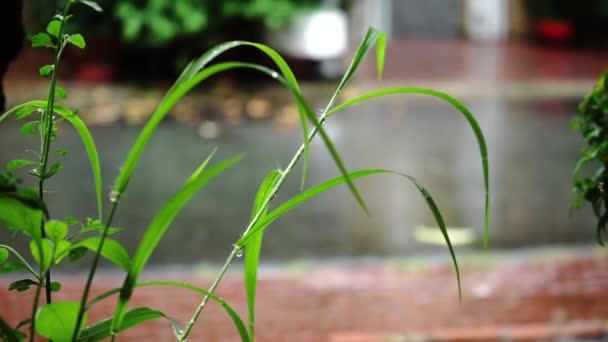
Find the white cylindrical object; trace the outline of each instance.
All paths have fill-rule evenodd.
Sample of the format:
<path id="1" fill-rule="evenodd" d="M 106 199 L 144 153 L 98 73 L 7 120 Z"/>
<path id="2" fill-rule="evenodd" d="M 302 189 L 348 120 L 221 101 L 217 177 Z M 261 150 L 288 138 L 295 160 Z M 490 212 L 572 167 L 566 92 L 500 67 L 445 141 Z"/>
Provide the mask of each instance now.
<path id="1" fill-rule="evenodd" d="M 507 37 L 508 31 L 508 4 L 507 0 L 465 0 L 465 17 L 464 26 L 467 36 L 476 41 L 499 41 Z"/>
<path id="2" fill-rule="evenodd" d="M 275 48 L 285 53 L 294 57 L 322 60 L 337 58 L 341 57 L 345 53 L 347 46 L 347 17 L 345 13 L 339 9 L 329 8 L 323 8 L 304 12 L 297 15 L 284 27 L 280 29 L 269 31 L 267 37 L 268 43 Z"/>

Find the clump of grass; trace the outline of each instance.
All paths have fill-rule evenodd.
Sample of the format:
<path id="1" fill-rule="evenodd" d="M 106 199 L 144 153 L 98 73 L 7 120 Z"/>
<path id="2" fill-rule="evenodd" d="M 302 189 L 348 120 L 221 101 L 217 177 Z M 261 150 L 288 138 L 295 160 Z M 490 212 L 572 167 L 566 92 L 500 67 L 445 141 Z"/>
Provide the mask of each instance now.
<path id="1" fill-rule="evenodd" d="M 413 87 L 398 87 L 376 90 L 337 104 L 340 93 L 349 83 L 369 51 L 375 47 L 378 73 L 381 77 L 385 55 L 385 34 L 370 27 L 358 48 L 351 63 L 320 116 L 313 112 L 301 92 L 295 76 L 283 58 L 271 48 L 258 42 L 234 41 L 218 45 L 190 63 L 163 97 L 131 148 L 107 198 L 109 209 L 104 210 L 100 164 L 94 139 L 75 111 L 55 102 L 68 95 L 57 83 L 56 74 L 64 49 L 70 44 L 82 49 L 87 45 L 82 34 L 65 34 L 64 25 L 71 18 L 73 5 L 82 4 L 101 12 L 100 6 L 89 0 L 69 0 L 61 13 L 55 16 L 45 31 L 31 37 L 33 46 L 54 49 L 54 63 L 40 68 L 41 76 L 50 77 L 49 95 L 46 99 L 30 101 L 14 107 L 0 117 L 0 122 L 13 115 L 18 120 L 31 119 L 20 128 L 24 134 L 39 135 L 41 148 L 39 160 L 18 159 L 10 162 L 0 176 L 0 222 L 10 229 L 31 239 L 30 252 L 36 268 L 18 251 L 8 245 L 0 245 L 0 270 L 6 272 L 25 270 L 34 277 L 15 281 L 10 286 L 10 290 L 25 291 L 32 287 L 36 292 L 31 315 L 13 328 L 0 318 L 0 334 L 7 341 L 19 341 L 27 336 L 19 329 L 29 325 L 29 340 L 33 342 L 36 334 L 57 342 L 70 341 L 97 341 L 109 337 L 113 339 L 123 331 L 153 319 L 167 319 L 177 340 L 185 342 L 209 300 L 217 302 L 231 318 L 243 342 L 255 339 L 255 318 L 257 275 L 264 234 L 270 225 L 288 211 L 336 186 L 346 185 L 363 211 L 368 212 L 364 199 L 353 182 L 357 179 L 381 174 L 397 176 L 414 185 L 425 200 L 445 240 L 455 268 L 458 288 L 460 293 L 460 274 L 456 258 L 443 217 L 427 189 L 412 176 L 397 171 L 380 169 L 349 170 L 323 126 L 325 121 L 342 110 L 361 102 L 382 96 L 413 93 L 434 96 L 453 105 L 467 120 L 476 136 L 480 151 L 485 185 L 485 240 L 486 244 L 489 223 L 488 170 L 487 149 L 481 129 L 470 111 L 456 99 L 437 90 Z M 138 281 L 150 257 L 181 210 L 205 185 L 239 162 L 241 155 L 213 163 L 215 148 L 157 213 L 144 233 L 134 255 L 130 256 L 119 242 L 108 237 L 121 230 L 111 225 L 140 157 L 156 129 L 175 104 L 195 86 L 213 76 L 230 69 L 252 69 L 279 82 L 292 96 L 299 109 L 303 142 L 285 168 L 271 170 L 261 183 L 253 202 L 250 220 L 239 239 L 229 249 L 228 257 L 209 289 L 203 289 L 187 283 L 164 281 Z M 97 202 L 97 213 L 83 223 L 74 218 L 52 219 L 44 200 L 44 183 L 62 168 L 60 163 L 49 165 L 51 157 L 61 158 L 68 151 L 55 149 L 57 156 L 51 153 L 57 125 L 61 120 L 70 123 L 80 135 L 90 163 Z M 145 307 L 127 309 L 134 290 L 147 286 L 163 286 L 198 292 L 202 299 L 187 323 L 181 324 L 163 312 Z M 60 284 L 51 281 L 51 271 L 58 263 L 79 260 L 88 250 L 94 253 L 80 301 L 52 302 L 52 292 L 60 290 Z M 245 256 L 244 272 L 248 309 L 247 323 L 222 299 L 213 294 L 235 259 Z M 306 189 L 305 177 L 309 159 L 309 144 L 319 134 L 341 175 Z M 91 298 L 90 291 L 101 258 L 109 259 L 126 275 L 121 286 Z M 276 70 L 243 61 L 214 62 L 217 57 L 227 51 L 239 48 L 256 49 L 274 62 Z M 301 160 L 303 169 L 302 191 L 291 199 L 271 207 L 274 197 Z M 86 314 L 92 306 L 117 294 L 114 314 L 103 321 L 88 323 Z M 38 179 L 37 191 L 24 187 L 21 180 L 13 174 L 13 170 L 29 166 L 35 167 L 29 173 Z M 47 303 L 39 306 L 39 296 L 44 288 Z"/>

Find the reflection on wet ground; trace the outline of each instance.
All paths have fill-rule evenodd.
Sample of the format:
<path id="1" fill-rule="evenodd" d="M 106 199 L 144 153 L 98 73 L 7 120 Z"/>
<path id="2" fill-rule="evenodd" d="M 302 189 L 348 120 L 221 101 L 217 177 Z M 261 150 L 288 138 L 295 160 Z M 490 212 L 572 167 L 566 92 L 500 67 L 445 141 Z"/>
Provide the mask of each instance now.
<path id="1" fill-rule="evenodd" d="M 206 128 L 168 120 L 162 124 L 144 154 L 116 217 L 116 225 L 125 229 L 116 237 L 133 251 L 153 215 L 216 145 L 219 149 L 215 161 L 242 153 L 246 156 L 240 163 L 212 182 L 180 214 L 153 256 L 151 261 L 157 264 L 222 260 L 245 227 L 257 185 L 271 168 L 285 166 L 301 141 L 298 129 L 280 129 L 275 120 L 247 121 L 235 126 L 219 121 Z M 593 220 L 587 209 L 568 215 L 572 198 L 571 171 L 582 145 L 581 139 L 570 131 L 569 122 L 576 109 L 576 100 L 544 101 L 519 99 L 473 99 L 465 102 L 477 117 L 486 135 L 490 155 L 492 207 L 491 245 L 496 249 L 547 244 L 584 244 L 593 242 Z M 350 169 L 387 168 L 411 174 L 425 184 L 443 211 L 448 226 L 473 229 L 475 241 L 462 249 L 480 248 L 483 224 L 483 183 L 478 148 L 471 130 L 462 116 L 446 104 L 429 99 L 409 101 L 394 97 L 354 107 L 328 121 L 326 127 Z M 274 223 L 265 235 L 263 257 L 272 260 L 288 260 L 305 257 L 398 256 L 441 251 L 437 246 L 421 243 L 414 238 L 416 229 L 435 226 L 433 218 L 416 189 L 399 177 L 379 175 L 357 182 L 373 214 L 367 218 L 345 188 L 332 191 L 296 209 Z M 95 214 L 95 202 L 90 171 L 77 135 L 68 126 L 62 126 L 56 145 L 73 151 L 64 161 L 64 169 L 48 185 L 48 202 L 54 217 L 76 216 L 81 219 Z M 107 192 L 141 127 L 116 124 L 90 127 L 99 149 Z M 308 185 L 314 185 L 339 173 L 319 140 L 312 145 Z M 0 138 L 0 163 L 25 156 L 26 152 L 15 154 L 14 147 L 37 141 L 19 136 L 18 124 L 5 123 Z M 298 192 L 300 175 L 297 171 L 286 184 L 276 203 L 280 203 Z M 0 241 L 9 237 L 2 230 Z"/>

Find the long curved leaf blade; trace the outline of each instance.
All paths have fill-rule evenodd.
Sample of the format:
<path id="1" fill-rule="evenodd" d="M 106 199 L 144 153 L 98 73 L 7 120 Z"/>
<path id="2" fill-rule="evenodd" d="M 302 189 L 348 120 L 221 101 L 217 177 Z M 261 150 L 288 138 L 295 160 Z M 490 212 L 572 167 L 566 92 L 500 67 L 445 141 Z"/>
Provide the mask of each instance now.
<path id="1" fill-rule="evenodd" d="M 384 61 L 385 39 L 385 33 L 374 28 L 370 27 L 361 42 L 348 68 L 340 82 L 325 111 L 328 112 L 333 106 L 337 97 L 350 81 L 368 52 L 372 49 L 373 46 L 377 44 L 378 72 L 381 73 L 383 69 Z"/>
<path id="2" fill-rule="evenodd" d="M 225 160 L 205 170 L 208 163 L 215 152 L 214 150 L 209 156 L 190 177 L 182 187 L 164 206 L 155 216 L 145 233 L 138 247 L 132 260 L 131 266 L 125 279 L 122 292 L 116 307 L 116 311 L 114 317 L 113 327 L 120 326 L 126 307 L 132 293 L 133 287 L 145 265 L 172 222 L 177 215 L 181 210 L 200 189 L 209 181 L 240 160 L 241 156 Z"/>
<path id="3" fill-rule="evenodd" d="M 252 237 L 245 250 L 244 275 L 244 281 L 246 290 L 249 318 L 249 336 L 253 342 L 255 339 L 255 304 L 257 281 L 257 274 L 263 238 L 263 231 L 261 231 Z M 261 184 L 255 198 L 252 210 L 251 219 L 253 220 L 260 209 L 263 214 L 259 216 L 258 220 L 263 220 L 268 211 L 268 207 L 262 207 L 283 173 L 279 170 L 275 169 L 268 174 Z"/>
<path id="4" fill-rule="evenodd" d="M 198 77 L 198 74 L 205 71 L 205 67 L 213 60 L 226 51 L 242 46 L 248 46 L 256 48 L 272 59 L 280 70 L 285 80 L 300 94 L 299 86 L 293 73 L 285 61 L 276 51 L 265 45 L 253 42 L 243 41 L 231 41 L 215 46 L 200 57 L 189 64 L 163 98 L 155 111 L 145 125 L 129 153 L 125 162 L 116 180 L 114 190 L 120 194 L 124 192 L 129 182 L 131 176 L 142 152 L 157 126 L 168 113 L 171 108 L 190 90 L 199 83 L 211 75 L 211 73 L 205 77 Z M 304 113 L 302 112 L 303 108 L 299 105 L 304 137 L 304 142 L 306 145 L 306 155 L 308 155 L 307 126 Z M 272 77 L 278 77 L 279 73 L 271 72 Z M 305 166 L 307 162 L 308 157 L 305 157 Z"/>
<path id="5" fill-rule="evenodd" d="M 117 265 L 127 272 L 130 269 L 131 261 L 125 248 L 116 240 L 106 238 L 102 249 L 99 254 Z M 95 236 L 84 239 L 72 245 L 70 249 L 73 250 L 80 247 L 84 247 L 94 252 L 97 252 L 102 237 Z"/>
<path id="6" fill-rule="evenodd" d="M 333 107 L 338 96 L 350 81 L 370 49 L 377 43 L 378 72 L 381 73 L 384 65 L 385 34 L 377 29 L 370 27 L 361 42 L 349 66 L 331 98 L 322 113 L 319 121 L 316 116 L 307 114 L 310 120 L 314 123 L 315 127 L 319 132 L 325 144 L 341 173 L 345 178 L 346 183 L 349 189 L 363 210 L 369 214 L 366 204 L 350 178 L 349 173 L 326 132 L 322 128 L 322 124 L 325 119 L 329 117 L 329 112 Z"/>
<path id="7" fill-rule="evenodd" d="M 101 220 L 103 212 L 103 199 L 101 169 L 99 158 L 95 142 L 86 125 L 74 112 L 63 106 L 55 104 L 54 107 L 54 112 L 63 117 L 72 125 L 79 135 L 87 154 L 93 175 L 96 194 L 98 216 Z M 1 116 L 0 117 L 0 123 L 11 114 L 16 112 L 20 109 L 28 107 L 34 107 L 42 109 L 45 109 L 47 105 L 47 101 L 38 100 L 34 100 L 15 106 Z"/>
<path id="8" fill-rule="evenodd" d="M 328 113 L 328 117 L 348 107 L 367 100 L 383 96 L 398 94 L 419 94 L 431 96 L 439 98 L 453 106 L 461 112 L 471 127 L 475 136 L 479 147 L 483 171 L 485 194 L 485 206 L 484 241 L 483 243 L 486 249 L 488 245 L 490 220 L 489 174 L 489 167 L 486 140 L 480 127 L 473 114 L 469 111 L 467 107 L 458 100 L 447 94 L 437 90 L 417 87 L 391 87 L 370 92 L 346 101 L 335 107 Z"/>
<path id="9" fill-rule="evenodd" d="M 221 306 L 231 318 L 241 337 L 242 342 L 249 342 L 250 340 L 247 331 L 247 329 L 236 311 L 221 298 L 212 293 L 207 290 L 185 282 L 163 281 L 146 281 L 135 284 L 134 288 L 153 286 L 167 286 L 183 288 L 191 290 L 207 296 Z M 87 310 L 91 308 L 96 303 L 117 293 L 121 292 L 122 288 L 115 288 L 97 296 L 87 303 Z"/>
<path id="10" fill-rule="evenodd" d="M 103 214 L 103 188 L 102 183 L 101 168 L 98 154 L 95 142 L 89 130 L 84 122 L 73 112 L 64 107 L 55 104 L 54 108 L 55 112 L 64 117 L 76 130 L 79 134 L 88 156 L 91 169 L 93 173 L 96 195 L 98 213 L 98 217 L 101 221 Z"/>
<path id="11" fill-rule="evenodd" d="M 376 45 L 376 51 L 377 73 L 377 80 L 381 80 L 383 76 L 385 60 L 386 40 L 386 33 L 382 32 L 378 37 Z"/>
<path id="12" fill-rule="evenodd" d="M 122 325 L 118 328 L 117 332 L 121 332 L 145 322 L 148 321 L 160 318 L 164 318 L 168 320 L 172 326 L 175 324 L 173 319 L 165 315 L 163 312 L 145 307 L 139 307 L 127 312 L 124 317 Z M 82 331 L 76 341 L 81 342 L 91 342 L 100 341 L 111 336 L 110 326 L 111 326 L 112 317 L 110 317 L 88 327 Z"/>
<path id="13" fill-rule="evenodd" d="M 248 248 L 248 244 L 253 236 L 264 230 L 275 220 L 290 210 L 303 203 L 329 190 L 346 182 L 346 177 L 340 176 L 310 188 L 287 201 L 266 215 L 264 219 L 260 220 L 258 224 L 246 234 L 240 238 L 236 245 L 241 247 Z M 376 174 L 395 174 L 404 177 L 414 184 L 425 200 L 435 219 L 443 235 L 449 250 L 455 269 L 457 277 L 459 296 L 461 295 L 460 273 L 455 253 L 443 218 L 430 193 L 413 177 L 409 175 L 391 170 L 379 169 L 367 169 L 349 173 L 351 180 Z"/>

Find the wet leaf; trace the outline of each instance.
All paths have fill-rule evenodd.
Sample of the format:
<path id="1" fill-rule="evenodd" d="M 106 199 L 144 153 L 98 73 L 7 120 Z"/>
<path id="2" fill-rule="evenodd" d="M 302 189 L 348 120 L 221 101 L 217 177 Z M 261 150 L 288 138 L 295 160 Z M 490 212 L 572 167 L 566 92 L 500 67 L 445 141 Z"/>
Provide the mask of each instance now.
<path id="1" fill-rule="evenodd" d="M 29 116 L 34 113 L 38 113 L 38 109 L 37 108 L 29 107 L 25 107 L 23 108 L 22 108 L 15 113 L 15 120 L 20 120 L 25 118 Z"/>
<path id="2" fill-rule="evenodd" d="M 65 222 L 54 220 L 52 220 L 45 223 L 44 228 L 47 235 L 52 241 L 57 242 L 64 239 L 68 232 L 68 226 Z"/>
<path id="3" fill-rule="evenodd" d="M 63 302 L 54 302 L 41 307 L 36 314 L 35 319 L 35 328 L 37 333 L 56 342 L 70 342 L 72 339 L 72 335 L 76 327 L 76 322 L 80 304 L 77 302 L 72 302 L 67 301 Z M 86 326 L 87 314 L 85 312 L 84 314 L 81 325 L 77 331 L 81 331 Z"/>
<path id="4" fill-rule="evenodd" d="M 24 166 L 38 164 L 38 162 L 37 161 L 21 159 L 15 159 L 17 160 L 13 160 L 7 164 L 6 169 L 6 170 L 10 171 L 24 167 Z"/>
<path id="5" fill-rule="evenodd" d="M 245 278 L 244 282 L 246 289 L 248 309 L 249 319 L 249 335 L 252 341 L 255 339 L 255 305 L 257 282 L 257 275 L 263 238 L 263 231 L 253 236 L 247 245 L 245 252 L 244 274 Z M 266 217 L 268 211 L 268 207 L 263 207 L 273 189 L 276 185 L 282 174 L 280 170 L 272 170 L 266 177 L 261 184 L 256 195 L 251 215 L 251 221 L 261 209 L 262 213 L 258 219 L 258 222 Z"/>
<path id="6" fill-rule="evenodd" d="M 31 36 L 29 38 L 32 44 L 32 47 L 36 48 L 37 47 L 46 47 L 55 48 L 55 45 L 49 35 L 41 32 Z"/>
<path id="7" fill-rule="evenodd" d="M 145 307 L 141 307 L 128 311 L 125 315 L 121 326 L 115 332 L 121 332 L 145 322 L 159 318 L 165 318 L 171 321 L 175 322 L 175 320 L 165 315 L 163 312 Z M 111 322 L 113 317 L 110 317 L 88 327 L 81 332 L 77 341 L 100 341 L 111 336 Z"/>
<path id="8" fill-rule="evenodd" d="M 5 273 L 10 273 L 16 271 L 28 271 L 28 269 L 26 265 L 25 265 L 20 261 L 8 261 L 1 265 L 0 266 L 0 273 L 7 274 Z"/>
<path id="9" fill-rule="evenodd" d="M 88 250 L 86 247 L 77 247 L 70 249 L 70 250 L 68 254 L 68 258 L 70 262 L 74 262 L 79 260 L 86 255 L 86 254 Z"/>
<path id="10" fill-rule="evenodd" d="M 47 26 L 47 32 L 54 37 L 58 37 L 60 33 L 61 23 L 61 21 L 57 20 L 52 20 Z"/>
<path id="11" fill-rule="evenodd" d="M 59 292 L 61 288 L 61 283 L 57 282 L 51 282 L 51 286 L 50 287 L 52 292 Z"/>
<path id="12" fill-rule="evenodd" d="M 52 263 L 53 251 L 53 245 L 51 241 L 47 239 L 42 239 L 39 246 L 33 239 L 30 243 L 30 251 L 34 259 L 41 267 L 43 271 L 42 273 L 49 269 Z"/>
<path id="13" fill-rule="evenodd" d="M 86 45 L 84 38 L 81 34 L 74 34 L 69 37 L 68 42 L 69 43 L 73 45 L 79 47 L 77 48 L 83 49 L 87 46 Z"/>
<path id="14" fill-rule="evenodd" d="M 60 98 L 65 99 L 67 98 L 67 92 L 63 87 L 57 86 L 55 88 L 55 95 Z"/>
<path id="15" fill-rule="evenodd" d="M 21 126 L 20 131 L 22 134 L 27 135 L 33 136 L 37 135 L 37 126 L 39 122 L 40 121 L 30 121 Z"/>
<path id="16" fill-rule="evenodd" d="M 61 156 L 65 156 L 69 154 L 70 152 L 69 150 L 62 148 L 57 148 L 53 151 L 57 154 Z"/>
<path id="17" fill-rule="evenodd" d="M 45 179 L 51 178 L 54 175 L 62 168 L 62 163 L 58 162 L 55 162 L 50 168 L 49 170 L 44 176 Z"/>
<path id="18" fill-rule="evenodd" d="M 1 247 L 0 248 L 0 265 L 7 261 L 8 257 L 9 257 L 9 253 L 8 249 Z"/>
<path id="19" fill-rule="evenodd" d="M 38 283 L 30 279 L 21 279 L 10 284 L 9 287 L 9 291 L 13 291 L 22 292 L 26 291 L 33 285 L 38 285 Z"/>
<path id="20" fill-rule="evenodd" d="M 126 250 L 120 243 L 115 240 L 110 239 L 106 238 L 104 242 L 103 247 L 100 253 L 103 257 L 111 261 L 115 264 L 122 268 L 123 270 L 128 271 L 131 264 L 131 261 Z M 74 249 L 81 247 L 85 247 L 94 252 L 96 252 L 99 247 L 101 237 L 90 237 L 75 243 L 71 248 Z"/>

